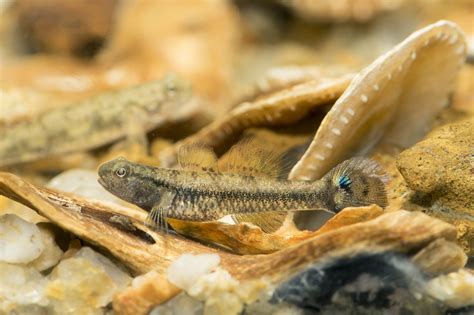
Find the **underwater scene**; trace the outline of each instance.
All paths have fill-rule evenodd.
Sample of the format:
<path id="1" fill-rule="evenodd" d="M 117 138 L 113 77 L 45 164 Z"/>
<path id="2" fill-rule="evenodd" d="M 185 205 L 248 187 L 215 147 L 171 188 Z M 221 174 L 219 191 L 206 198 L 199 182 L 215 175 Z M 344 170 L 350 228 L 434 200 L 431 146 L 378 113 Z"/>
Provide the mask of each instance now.
<path id="1" fill-rule="evenodd" d="M 474 1 L 463 0 L 0 0 L 0 315 L 283 315 L 346 314 L 435 315 L 474 314 Z"/>

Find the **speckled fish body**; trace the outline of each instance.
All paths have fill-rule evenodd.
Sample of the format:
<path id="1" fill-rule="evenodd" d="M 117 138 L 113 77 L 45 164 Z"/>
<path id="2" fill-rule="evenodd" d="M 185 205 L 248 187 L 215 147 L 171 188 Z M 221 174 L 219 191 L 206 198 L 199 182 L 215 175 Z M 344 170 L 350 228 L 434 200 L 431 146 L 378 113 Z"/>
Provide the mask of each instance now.
<path id="1" fill-rule="evenodd" d="M 384 186 L 381 180 L 371 174 L 364 174 L 362 168 L 357 168 L 357 162 L 346 163 L 337 167 L 320 180 L 312 182 L 301 182 L 214 172 L 206 172 L 157 168 L 130 162 L 122 157 L 103 164 L 99 169 L 99 182 L 109 191 L 121 198 L 135 204 L 148 211 L 159 211 L 165 217 L 193 221 L 206 221 L 215 220 L 230 214 L 259 213 L 277 211 L 322 210 L 336 212 L 349 205 L 363 205 L 377 203 L 383 206 L 386 202 Z M 373 166 L 364 158 L 360 165 L 365 168 Z"/>
<path id="2" fill-rule="evenodd" d="M 0 167 L 13 164 L 31 161 L 53 155 L 89 149 L 110 143 L 124 137 L 133 132 L 148 132 L 164 122 L 180 115 L 189 107 L 191 95 L 189 85 L 172 76 L 168 76 L 164 79 L 125 89 L 99 95 L 74 104 L 43 113 L 24 121 L 20 121 L 0 128 Z"/>

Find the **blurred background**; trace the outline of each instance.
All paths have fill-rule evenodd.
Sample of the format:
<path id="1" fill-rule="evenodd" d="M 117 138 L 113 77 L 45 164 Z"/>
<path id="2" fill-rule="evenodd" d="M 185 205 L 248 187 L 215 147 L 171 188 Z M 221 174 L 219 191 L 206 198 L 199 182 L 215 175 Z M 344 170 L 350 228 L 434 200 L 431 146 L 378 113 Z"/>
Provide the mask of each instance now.
<path id="1" fill-rule="evenodd" d="M 67 1 L 57 0 L 0 0 L 0 121 L 12 119 L 78 100 L 102 91 L 124 87 L 159 78 L 170 72 L 179 74 L 192 81 L 196 94 L 209 101 L 213 115 L 221 115 L 237 103 L 246 92 L 250 83 L 256 81 L 271 67 L 290 65 L 314 65 L 332 72 L 357 71 L 415 30 L 440 19 L 447 19 L 458 23 L 467 35 L 472 54 L 474 2 L 470 0 L 333 0 L 329 1 L 285 0 L 278 1 L 224 0 L 102 0 L 98 1 L 86 0 Z"/>

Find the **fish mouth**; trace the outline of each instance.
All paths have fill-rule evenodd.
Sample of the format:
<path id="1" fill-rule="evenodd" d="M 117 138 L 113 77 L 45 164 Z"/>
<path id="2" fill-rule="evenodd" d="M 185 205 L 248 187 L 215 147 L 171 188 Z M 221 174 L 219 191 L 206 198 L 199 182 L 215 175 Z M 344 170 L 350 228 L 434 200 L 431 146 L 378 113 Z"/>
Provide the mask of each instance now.
<path id="1" fill-rule="evenodd" d="M 99 184 L 105 188 L 107 188 L 106 182 L 101 178 L 99 177 L 97 181 L 99 182 Z"/>

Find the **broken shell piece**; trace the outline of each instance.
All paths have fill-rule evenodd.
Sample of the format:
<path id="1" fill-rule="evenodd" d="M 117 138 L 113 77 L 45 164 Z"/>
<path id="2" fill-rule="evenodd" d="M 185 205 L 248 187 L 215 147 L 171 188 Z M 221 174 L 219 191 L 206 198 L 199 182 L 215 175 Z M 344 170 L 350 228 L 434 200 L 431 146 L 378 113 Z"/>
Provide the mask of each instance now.
<path id="1" fill-rule="evenodd" d="M 453 90 L 456 76 L 466 56 L 465 41 L 464 36 L 456 24 L 448 21 L 439 21 L 416 32 L 372 63 L 357 75 L 323 120 L 309 148 L 290 172 L 290 179 L 319 179 L 335 165 L 351 156 L 366 153 L 380 141 L 403 147 L 410 146 L 423 136 L 435 117 L 448 103 L 448 96 Z M 457 40 L 452 44 L 439 38 L 441 34 L 447 34 Z"/>
<path id="2" fill-rule="evenodd" d="M 31 262 L 40 256 L 44 249 L 43 237 L 38 227 L 34 224 L 27 222 L 13 214 L 7 214 L 0 217 L 0 262 L 20 264 L 26 264 Z"/>
<path id="3" fill-rule="evenodd" d="M 269 95 L 274 92 L 285 89 L 295 85 L 314 80 L 315 81 L 320 81 L 320 83 L 324 83 L 328 77 L 335 76 L 327 73 L 320 68 L 315 66 L 283 66 L 281 67 L 277 67 L 271 68 L 259 79 L 253 84 L 240 93 L 240 102 L 236 103 L 236 105 L 246 102 L 255 101 Z"/>
<path id="4" fill-rule="evenodd" d="M 72 257 L 85 259 L 92 263 L 96 267 L 104 270 L 107 274 L 113 281 L 116 287 L 117 292 L 121 290 L 127 286 L 131 281 L 131 277 L 106 257 L 96 252 L 88 247 L 83 247 Z"/>
<path id="5" fill-rule="evenodd" d="M 207 242 L 216 244 L 233 250 L 234 252 L 242 254 L 257 254 L 274 252 L 325 232 L 360 222 L 371 220 L 381 215 L 383 211 L 379 206 L 373 205 L 372 206 L 352 208 L 346 208 L 328 220 L 321 228 L 314 232 L 306 231 L 298 231 L 291 226 L 287 229 L 283 228 L 274 233 L 269 234 L 262 231 L 259 227 L 246 223 L 231 225 L 220 222 L 191 222 L 169 219 L 168 222 L 178 233 Z"/>
<path id="6" fill-rule="evenodd" d="M 171 166 L 176 164 L 177 160 L 177 154 L 179 147 L 186 144 L 199 143 L 205 144 L 211 147 L 217 151 L 229 140 L 240 134 L 244 129 L 257 126 L 278 126 L 291 124 L 302 119 L 312 110 L 317 107 L 335 100 L 340 96 L 347 86 L 353 75 L 348 74 L 337 79 L 329 78 L 326 80 L 314 80 L 295 85 L 283 90 L 275 92 L 261 99 L 251 102 L 246 102 L 240 105 L 223 117 L 215 121 L 195 134 L 178 142 L 171 148 L 162 152 L 159 156 L 163 166 Z"/>

